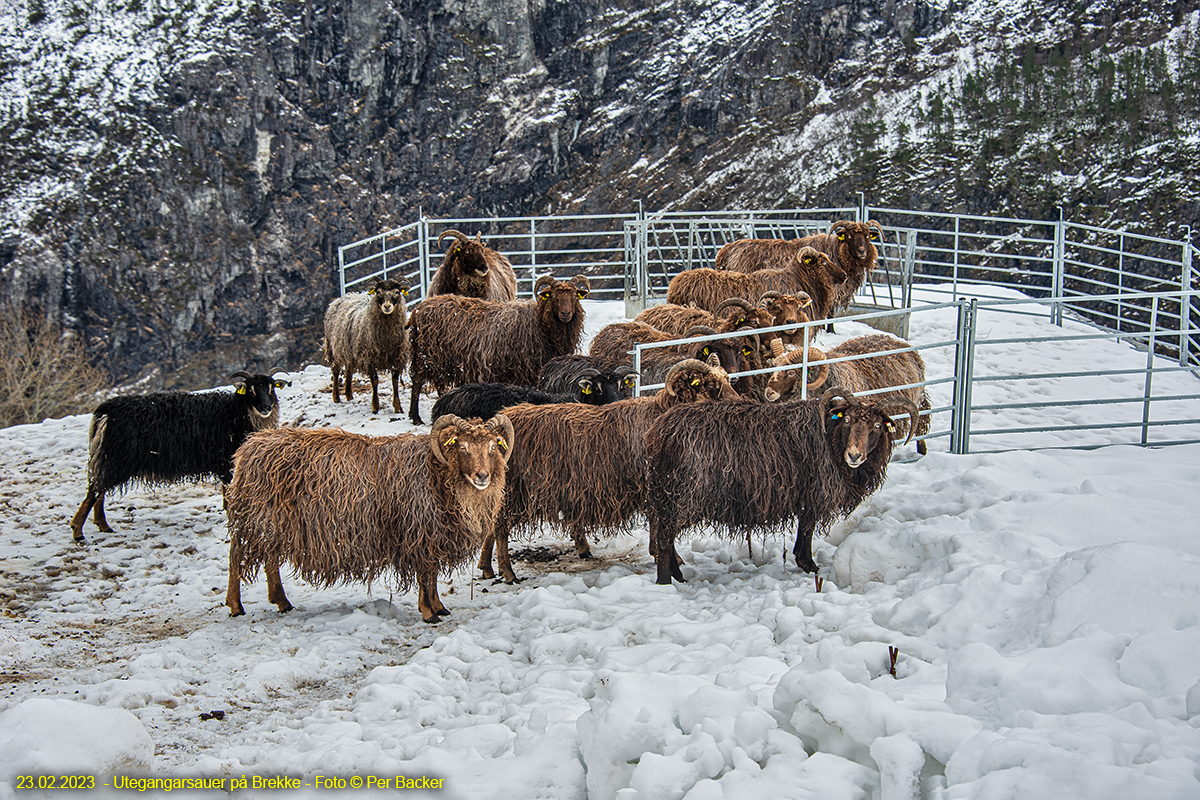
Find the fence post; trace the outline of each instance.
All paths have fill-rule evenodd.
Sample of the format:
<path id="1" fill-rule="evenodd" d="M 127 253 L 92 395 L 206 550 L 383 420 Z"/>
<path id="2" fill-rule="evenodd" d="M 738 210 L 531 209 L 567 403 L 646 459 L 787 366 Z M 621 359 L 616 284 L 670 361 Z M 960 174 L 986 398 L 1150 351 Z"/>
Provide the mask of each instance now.
<path id="1" fill-rule="evenodd" d="M 537 279 L 536 242 L 536 218 L 530 217 L 530 278 L 531 284 L 530 292 L 531 298 L 533 295 L 533 289 L 536 285 Z"/>
<path id="2" fill-rule="evenodd" d="M 915 273 L 915 264 L 917 240 L 917 230 L 908 228 L 905 233 L 905 244 L 901 263 L 902 285 L 902 307 L 907 308 L 911 307 L 912 295 L 912 284 Z"/>
<path id="3" fill-rule="evenodd" d="M 1063 310 L 1061 300 L 1064 294 L 1065 238 L 1065 224 L 1063 208 L 1059 206 L 1060 218 L 1055 224 L 1055 235 L 1053 253 L 1052 298 L 1059 302 L 1052 303 L 1050 320 L 1052 324 L 1062 326 Z"/>
<path id="4" fill-rule="evenodd" d="M 956 215 L 954 219 L 955 221 L 954 244 L 953 278 L 952 287 L 952 300 L 958 301 L 957 294 L 960 253 L 960 217 Z"/>
<path id="5" fill-rule="evenodd" d="M 1189 352 L 1191 341 L 1191 312 L 1192 290 L 1191 282 L 1192 262 L 1191 226 L 1186 226 L 1187 235 L 1183 245 L 1180 308 L 1180 366 L 1185 367 L 1189 365 Z"/>
<path id="6" fill-rule="evenodd" d="M 345 286 L 346 282 L 345 277 L 345 260 L 344 256 L 345 246 L 338 247 L 339 280 L 339 296 L 345 296 Z"/>
<path id="7" fill-rule="evenodd" d="M 421 299 L 428 297 L 430 282 L 430 260 L 428 230 L 428 219 L 421 213 L 417 229 L 419 265 L 421 292 Z"/>
<path id="8" fill-rule="evenodd" d="M 1155 297 L 1152 309 L 1147 355 L 1146 377 L 1144 387 L 1143 416 L 1142 423 L 1141 444 L 1145 445 L 1148 441 L 1148 428 L 1152 387 L 1153 367 L 1155 350 L 1157 326 L 1157 320 L 1160 297 Z"/>
<path id="9" fill-rule="evenodd" d="M 857 222 L 865 223 L 869 218 L 867 214 L 868 210 L 865 198 L 865 193 L 862 191 L 858 191 L 859 199 L 859 204 L 856 210 Z"/>
<path id="10" fill-rule="evenodd" d="M 973 366 L 977 304 L 977 300 L 964 298 L 959 301 L 957 337 L 955 360 L 955 376 L 951 424 L 951 434 L 950 451 L 955 454 L 965 454 L 969 452 L 971 386 Z"/>

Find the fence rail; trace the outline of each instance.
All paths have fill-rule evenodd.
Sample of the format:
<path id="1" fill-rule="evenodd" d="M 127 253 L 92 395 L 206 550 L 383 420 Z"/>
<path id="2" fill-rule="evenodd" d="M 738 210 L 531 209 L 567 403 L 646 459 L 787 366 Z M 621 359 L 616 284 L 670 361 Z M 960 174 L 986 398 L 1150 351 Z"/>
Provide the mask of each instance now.
<path id="1" fill-rule="evenodd" d="M 1182 241 L 1071 222 L 1060 212 L 1059 220 L 990 217 L 870 207 L 861 201 L 857 206 L 819 209 L 723 211 L 706 214 L 672 212 L 550 217 L 468 218 L 418 221 L 339 248 L 339 290 L 353 291 L 375 277 L 404 275 L 413 287 L 409 304 L 421 300 L 442 258 L 436 238 L 450 228 L 480 234 L 511 260 L 518 277 L 518 297 L 530 297 L 537 276 L 552 272 L 588 274 L 594 300 L 625 300 L 628 314 L 664 299 L 671 279 L 685 270 L 712 265 L 720 246 L 740 238 L 792 238 L 825 231 L 834 219 L 878 220 L 884 231 L 878 268 L 868 277 L 855 300 L 874 311 L 848 319 L 910 318 L 952 304 L 958 313 L 954 339 L 918 347 L 943 353 L 950 368 L 928 384 L 948 394 L 932 411 L 936 423 L 927 438 L 948 438 L 952 452 L 970 452 L 972 439 L 1009 443 L 1026 434 L 1052 432 L 1034 425 L 996 425 L 993 418 L 1037 409 L 1037 403 L 975 402 L 974 394 L 992 395 L 1001 386 L 1021 380 L 1061 381 L 1084 377 L 1069 371 L 1020 376 L 975 375 L 988 348 L 1052 341 L 1064 346 L 1082 340 L 1075 334 L 1000 343 L 981 334 L 980 316 L 1002 314 L 1040 318 L 1060 328 L 1071 321 L 1090 324 L 1100 339 L 1133 343 L 1147 352 L 1143 396 L 1136 398 L 1066 398 L 1075 407 L 1143 405 L 1143 417 L 1123 422 L 1086 422 L 1061 430 L 1107 431 L 1115 435 L 1100 444 L 1060 445 L 1090 447 L 1119 440 L 1114 433 L 1134 428 L 1138 445 L 1200 440 L 1187 413 L 1168 420 L 1152 418 L 1152 406 L 1197 399 L 1184 390 L 1157 397 L 1153 392 L 1156 376 L 1170 376 L 1166 360 L 1194 381 L 1200 361 L 1200 257 L 1188 227 Z M 1152 432 L 1184 425 L 1184 439 L 1160 440 Z M 918 286 L 926 302 L 913 304 L 913 285 Z M 1028 299 L 1010 300 L 1013 290 Z"/>

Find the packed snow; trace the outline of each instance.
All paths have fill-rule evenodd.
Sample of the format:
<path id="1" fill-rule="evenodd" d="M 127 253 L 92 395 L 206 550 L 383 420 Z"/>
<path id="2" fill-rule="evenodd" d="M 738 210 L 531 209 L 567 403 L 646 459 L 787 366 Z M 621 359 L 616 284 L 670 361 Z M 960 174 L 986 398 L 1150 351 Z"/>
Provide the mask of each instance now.
<path id="1" fill-rule="evenodd" d="M 0 667 L 7 685 L 0 707 L 0 797 L 16 796 L 23 776 L 92 776 L 101 795 L 128 778 L 248 780 L 241 797 L 280 795 L 253 785 L 285 776 L 300 783 L 288 796 L 329 796 L 328 779 L 347 781 L 335 796 L 380 796 L 382 781 L 441 779 L 426 795 L 453 798 L 882 798 L 1195 798 L 1200 791 L 1200 444 L 1155 448 L 1111 445 L 1092 450 L 1025 449 L 1119 440 L 1122 432 L 1065 431 L 986 435 L 972 455 L 951 455 L 945 435 L 931 439 L 927 457 L 899 446 L 884 487 L 815 546 L 822 585 L 783 559 L 792 542 L 700 535 L 681 541 L 686 583 L 658 587 L 644 529 L 594 543 L 595 561 L 579 562 L 569 542 L 548 535 L 514 543 L 517 586 L 473 580 L 469 570 L 445 577 L 440 594 L 453 615 L 436 627 L 422 624 L 414 598 L 382 583 L 317 590 L 284 573 L 294 611 L 282 616 L 268 603 L 262 578 L 242 590 L 247 616 L 230 619 L 224 603 L 227 545 L 219 488 L 207 483 L 130 491 L 109 500 L 110 535 L 86 524 L 87 545 L 73 544 L 67 522 L 84 494 L 88 414 L 0 430 L 4 535 L 0 558 Z M 1147 355 L 1122 342 L 1099 341 L 979 346 L 976 375 L 1144 367 Z M 329 396 L 329 369 L 308 365 L 280 393 L 283 423 L 384 434 L 414 430 L 403 415 L 369 413 L 369 396 L 335 406 Z M 913 314 L 911 333 L 936 379 L 948 376 L 953 363 L 954 306 Z M 984 340 L 1062 332 L 1041 316 L 988 315 Z M 1079 425 L 1126 413 L 1120 406 L 1036 407 L 1040 426 Z M 1000 383 L 1005 402 L 1043 402 L 1068 389 L 1065 380 Z M 1141 396 L 1141 375 L 1097 377 L 1077 390 Z M 587 337 L 622 314 L 622 304 L 587 301 Z M 1155 393 L 1197 395 L 1194 374 L 1156 375 Z M 975 427 L 1029 427 L 1024 420 L 981 411 Z M 1183 399 L 1171 414 L 1200 419 L 1200 399 Z M 950 383 L 933 385 L 934 408 L 949 406 Z M 825 345 L 867 329 L 846 321 Z M 937 412 L 934 433 L 948 429 L 948 411 Z M 1170 435 L 1200 437 L 1196 425 Z"/>

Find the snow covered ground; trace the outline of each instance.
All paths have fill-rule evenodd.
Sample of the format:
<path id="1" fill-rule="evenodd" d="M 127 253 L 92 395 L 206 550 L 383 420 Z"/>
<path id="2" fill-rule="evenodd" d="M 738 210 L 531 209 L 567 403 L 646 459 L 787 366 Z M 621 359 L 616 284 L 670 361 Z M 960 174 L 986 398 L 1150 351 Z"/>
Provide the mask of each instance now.
<path id="1" fill-rule="evenodd" d="M 319 774 L 347 780 L 337 796 L 380 796 L 382 789 L 353 788 L 354 779 L 441 778 L 446 798 L 912 798 L 1195 798 L 1200 790 L 1200 446 L 990 452 L 955 457 L 942 437 L 918 460 L 911 444 L 901 450 L 884 487 L 815 547 L 824 585 L 781 560 L 792 544 L 778 539 L 753 544 L 705 535 L 681 542 L 687 584 L 656 586 L 645 531 L 596 543 L 597 561 L 580 563 L 568 541 L 551 538 L 515 543 L 518 586 L 495 585 L 456 573 L 440 590 L 453 615 L 436 628 L 421 623 L 413 596 L 355 584 L 319 591 L 284 575 L 294 612 L 278 615 L 261 580 L 243 590 L 248 616 L 230 619 L 223 604 L 227 550 L 219 490 L 210 484 L 131 490 L 109 502 L 110 535 L 86 525 L 87 546 L 73 544 L 67 522 L 83 496 L 88 415 L 0 430 L 0 608 L 0 712 L 0 797 L 13 796 L 21 774 L 93 775 L 101 793 L 118 776 L 235 778 L 291 776 L 304 785 L 287 796 L 329 796 L 312 786 Z M 412 430 L 405 416 L 370 413 L 365 397 L 335 407 L 328 398 L 329 369 L 312 365 L 280 393 L 284 422 L 381 434 Z M 980 347 L 977 375 L 1145 364 L 1145 354 L 1111 341 L 1080 345 Z M 912 339 L 925 344 L 952 339 L 954 309 L 914 314 Z M 980 440 L 982 449 L 1086 443 L 1095 433 L 1056 433 Z M 1114 415 L 1114 408 L 1050 406 L 1036 410 L 1041 425 L 1069 425 Z M 1066 386 L 1031 380 L 995 389 L 1009 400 L 1052 400 Z M 994 315 L 986 336 L 1058 331 L 1036 318 Z M 588 303 L 589 334 L 620 314 L 620 303 Z M 953 347 L 925 351 L 931 378 L 949 375 Z M 1141 396 L 1139 376 L 1103 378 L 1104 391 Z M 1196 394 L 1196 378 L 1176 374 L 1174 394 Z M 1176 408 L 1181 417 L 1200 418 L 1200 400 Z M 934 406 L 949 404 L 949 383 L 934 388 Z M 889 646 L 898 649 L 894 678 L 889 671 Z M 839 339 L 864 330 L 844 322 Z"/>

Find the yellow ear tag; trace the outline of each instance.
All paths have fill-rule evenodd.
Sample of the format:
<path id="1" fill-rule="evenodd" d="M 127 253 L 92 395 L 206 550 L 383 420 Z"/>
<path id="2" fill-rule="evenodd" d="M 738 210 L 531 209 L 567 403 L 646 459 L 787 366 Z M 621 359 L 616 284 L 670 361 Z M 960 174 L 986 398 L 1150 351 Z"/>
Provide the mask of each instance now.
<path id="1" fill-rule="evenodd" d="M 691 381 L 691 385 L 693 386 L 697 386 L 701 383 L 699 378 L 696 378 Z"/>
<path id="2" fill-rule="evenodd" d="M 457 441 L 457 437 L 452 437 L 444 443 L 444 447 L 448 447 L 454 445 Z"/>
<path id="3" fill-rule="evenodd" d="M 510 447 L 504 437 L 500 436 L 497 440 L 498 446 L 503 450 L 507 451 Z"/>
<path id="4" fill-rule="evenodd" d="M 844 233 L 839 233 L 836 237 L 840 240 L 838 241 L 842 241 L 846 238 Z"/>
<path id="5" fill-rule="evenodd" d="M 368 289 L 367 294 L 372 295 L 376 293 L 376 289 L 373 287 Z"/>
<path id="6" fill-rule="evenodd" d="M 401 288 L 402 295 L 406 296 L 410 293 L 408 289 Z"/>
<path id="7" fill-rule="evenodd" d="M 586 395 L 592 393 L 592 390 L 590 386 L 585 386 L 583 387 L 582 388 L 582 393 Z"/>
<path id="8" fill-rule="evenodd" d="M 581 291 L 577 291 L 577 298 L 582 299 L 586 298 L 588 293 L 584 291 L 580 290 Z"/>
<path id="9" fill-rule="evenodd" d="M 275 388 L 279 388 L 279 389 L 283 388 L 288 384 L 284 381 L 275 381 L 274 384 Z"/>
<path id="10" fill-rule="evenodd" d="M 248 392 L 245 386 L 239 386 L 235 392 L 239 395 L 244 395 Z"/>

